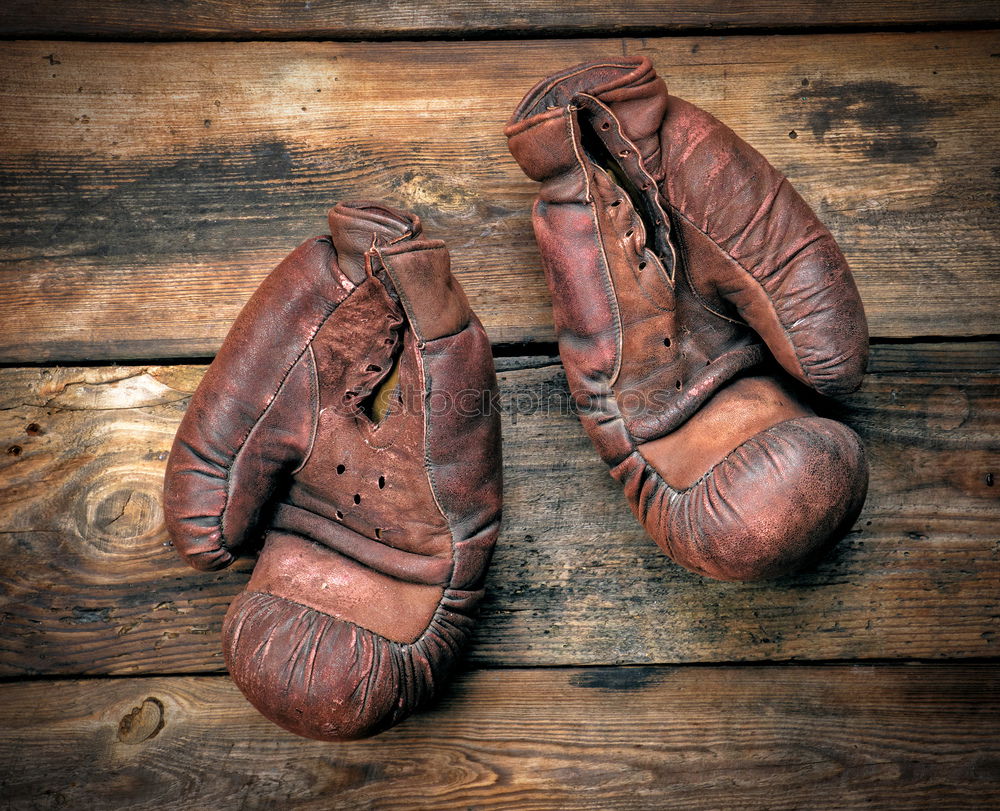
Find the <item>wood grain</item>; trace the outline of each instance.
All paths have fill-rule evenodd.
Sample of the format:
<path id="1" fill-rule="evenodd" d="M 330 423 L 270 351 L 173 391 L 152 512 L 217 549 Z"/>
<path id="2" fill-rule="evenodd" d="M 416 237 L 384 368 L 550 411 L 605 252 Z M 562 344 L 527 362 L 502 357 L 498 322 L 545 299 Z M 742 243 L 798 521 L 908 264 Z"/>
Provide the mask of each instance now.
<path id="1" fill-rule="evenodd" d="M 265 721 L 224 677 L 179 677 L 6 684 L 0 687 L 0 789 L 7 808 L 142 809 L 236 808 L 363 809 L 720 809 L 986 809 L 1000 804 L 1000 675 L 996 666 L 700 667 L 480 671 L 461 675 L 437 707 L 372 740 L 345 744 L 320 743 L 294 737 Z"/>
<path id="2" fill-rule="evenodd" d="M 978 0 L 909 0 L 905 3 L 863 0 L 843 0 L 835 4 L 817 0 L 758 0 L 754 2 L 702 2 L 695 4 L 673 0 L 650 0 L 603 2 L 598 0 L 474 2 L 466 0 L 444 4 L 433 0 L 395 0 L 384 4 L 359 0 L 262 0 L 249 4 L 227 0 L 95 0 L 8 0 L 0 25 L 0 35 L 26 37 L 55 36 L 133 38 L 386 38 L 414 36 L 459 36 L 519 33 L 542 34 L 744 28 L 797 28 L 915 24 L 928 26 L 996 22 L 1000 17 L 995 3 Z"/>
<path id="3" fill-rule="evenodd" d="M 551 341 L 551 313 L 527 214 L 535 189 L 507 154 L 501 127 L 524 91 L 546 73 L 600 54 L 649 54 L 674 91 L 717 114 L 785 171 L 839 238 L 855 270 L 875 336 L 960 336 L 1000 334 L 1000 209 L 996 204 L 1000 131 L 1000 32 L 967 32 L 451 43 L 194 43 L 156 44 L 21 42 L 8 44 L 0 69 L 0 289 L 0 361 L 21 362 L 211 356 L 245 300 L 267 272 L 301 239 L 325 230 L 323 213 L 332 202 L 347 198 L 382 198 L 420 213 L 430 234 L 447 239 L 462 283 L 495 342 Z"/>
<path id="4" fill-rule="evenodd" d="M 499 359 L 505 426 L 505 519 L 470 660 L 481 665 L 560 665 L 808 659 L 979 657 L 997 655 L 1000 529 L 1000 343 L 874 347 L 873 370 L 860 393 L 823 409 L 859 430 L 870 454 L 873 478 L 866 508 L 848 537 L 814 570 L 770 584 L 725 584 L 704 580 L 671 564 L 642 532 L 567 406 L 568 395 L 560 365 L 550 358 Z M 243 558 L 232 570 L 202 574 L 184 567 L 169 546 L 160 505 L 162 473 L 174 431 L 204 367 L 15 368 L 0 371 L 0 675 L 177 673 L 222 670 L 218 636 L 226 607 L 246 581 L 253 562 Z"/>

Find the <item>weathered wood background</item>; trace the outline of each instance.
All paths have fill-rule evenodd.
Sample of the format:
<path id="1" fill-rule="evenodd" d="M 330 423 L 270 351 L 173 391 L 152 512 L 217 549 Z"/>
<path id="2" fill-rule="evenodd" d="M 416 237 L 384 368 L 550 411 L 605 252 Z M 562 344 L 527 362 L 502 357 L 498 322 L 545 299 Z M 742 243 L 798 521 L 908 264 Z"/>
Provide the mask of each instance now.
<path id="1" fill-rule="evenodd" d="M 986 808 L 1000 804 L 1000 497 L 1000 37 L 996 2 L 656 2 L 486 3 L 179 0 L 13 1 L 0 20 L 0 230 L 0 808 Z M 217 638 L 226 606 L 247 580 L 252 560 L 211 575 L 184 568 L 168 544 L 159 497 L 166 454 L 189 397 L 236 313 L 262 277 L 294 244 L 322 230 L 330 203 L 358 196 L 386 199 L 419 212 L 429 233 L 447 239 L 457 271 L 495 342 L 504 404 L 506 516 L 480 624 L 464 672 L 434 709 L 371 741 L 335 746 L 300 740 L 266 723 L 225 677 Z M 670 564 L 640 530 L 568 408 L 565 381 L 552 347 L 551 316 L 527 217 L 534 188 L 507 155 L 501 128 L 522 93 L 544 73 L 602 53 L 648 53 L 672 90 L 720 116 L 782 169 L 835 232 L 855 270 L 872 324 L 873 358 L 864 388 L 844 400 L 816 405 L 859 431 L 872 458 L 871 495 L 853 530 L 815 569 L 771 584 L 710 583 Z"/>
<path id="2" fill-rule="evenodd" d="M 495 342 L 551 341 L 551 314 L 527 215 L 535 189 L 507 152 L 501 129 L 522 95 L 542 75 L 601 53 L 648 53 L 674 92 L 720 115 L 786 173 L 837 235 L 856 273 L 875 337 L 958 336 L 1000 333 L 998 174 L 994 170 L 1000 149 L 1000 38 L 994 32 L 930 33 L 456 43 L 183 43 L 155 44 L 28 42 L 10 44 L 0 66 L 3 216 L 0 220 L 0 320 L 4 325 L 0 362 L 211 356 L 243 303 L 267 272 L 300 240 L 325 230 L 324 213 L 333 200 L 382 198 L 422 215 L 427 231 L 448 241 L 460 279 Z"/>

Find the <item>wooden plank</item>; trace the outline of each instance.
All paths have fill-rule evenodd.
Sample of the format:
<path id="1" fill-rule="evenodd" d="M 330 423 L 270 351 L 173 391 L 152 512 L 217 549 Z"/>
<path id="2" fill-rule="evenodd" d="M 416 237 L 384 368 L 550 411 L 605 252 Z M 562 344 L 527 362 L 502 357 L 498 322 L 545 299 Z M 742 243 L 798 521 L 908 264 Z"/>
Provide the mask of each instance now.
<path id="1" fill-rule="evenodd" d="M 24 37 L 62 36 L 132 38 L 389 38 L 407 36 L 464 36 L 509 33 L 532 34 L 676 31 L 696 29 L 791 28 L 899 25 L 936 25 L 990 23 L 1000 19 L 996 3 L 979 0 L 909 0 L 905 3 L 847 0 L 834 4 L 818 0 L 759 0 L 755 2 L 703 2 L 694 4 L 677 0 L 650 0 L 602 2 L 598 0 L 477 2 L 466 0 L 444 4 L 430 0 L 398 0 L 380 5 L 356 0 L 264 0 L 250 4 L 224 0 L 175 0 L 167 4 L 157 0 L 9 0 L 0 23 L 0 35 Z"/>
<path id="2" fill-rule="evenodd" d="M 712 667 L 478 671 L 461 675 L 438 706 L 369 741 L 333 745 L 298 738 L 266 722 L 224 677 L 187 677 L 16 683 L 0 686 L 0 788 L 7 808 L 144 809 L 229 808 L 378 809 L 665 809 L 986 809 L 1000 804 L 1000 676 L 995 665 L 921 665 L 915 666 Z"/>
<path id="3" fill-rule="evenodd" d="M 756 660 L 969 657 L 997 655 L 1000 495 L 1000 343 L 986 342 L 950 346 L 874 347 L 874 369 L 861 391 L 831 409 L 860 432 L 871 456 L 872 480 L 867 506 L 849 536 L 814 570 L 770 584 L 723 584 L 702 579 L 671 564 L 645 536 L 571 413 L 561 367 L 549 358 L 499 359 L 505 422 L 505 519 L 470 659 L 481 665 L 563 665 Z M 205 672 L 222 669 L 218 632 L 227 606 L 249 577 L 249 558 L 225 572 L 199 573 L 185 567 L 169 547 L 160 505 L 161 476 L 173 433 L 204 367 L 168 367 L 0 369 L 0 675 Z"/>
<path id="4" fill-rule="evenodd" d="M 1000 211 L 995 202 L 1000 131 L 1000 32 L 451 43 L 220 43 L 150 44 L 34 42 L 10 43 L 0 69 L 0 295 L 0 362 L 211 356 L 251 291 L 282 256 L 302 239 L 325 230 L 323 213 L 334 200 L 381 197 L 422 215 L 429 233 L 449 241 L 457 271 L 494 342 L 551 341 L 551 314 L 527 213 L 535 190 L 507 153 L 501 127 L 524 91 L 547 72 L 606 53 L 648 53 L 675 92 L 715 112 L 783 169 L 836 233 L 854 267 L 876 336 L 963 336 L 1000 334 Z"/>

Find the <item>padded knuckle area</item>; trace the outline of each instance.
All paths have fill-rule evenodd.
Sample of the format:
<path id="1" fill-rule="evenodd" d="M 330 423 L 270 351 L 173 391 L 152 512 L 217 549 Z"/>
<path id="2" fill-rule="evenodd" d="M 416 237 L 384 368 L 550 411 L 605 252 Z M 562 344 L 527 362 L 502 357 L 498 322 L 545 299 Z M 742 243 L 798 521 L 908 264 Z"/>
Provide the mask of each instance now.
<path id="1" fill-rule="evenodd" d="M 224 655 L 234 682 L 263 715 L 289 731 L 319 740 L 349 740 L 371 736 L 399 722 L 430 699 L 437 684 L 447 675 L 472 626 L 468 617 L 443 604 L 427 632 L 414 644 L 396 643 L 366 629 L 278 596 L 247 590 L 231 604 L 223 628 Z"/>
<path id="2" fill-rule="evenodd" d="M 364 629 L 279 597 L 258 592 L 245 592 L 231 605 L 223 631 L 224 654 L 234 682 L 261 713 L 279 725 L 294 732 L 318 739 L 351 739 L 373 734 L 391 723 L 399 702 L 390 682 L 391 666 L 374 669 L 381 661 L 391 661 L 398 645 Z"/>
<path id="3" fill-rule="evenodd" d="M 746 441 L 693 487 L 673 497 L 671 528 L 673 550 L 680 562 L 689 561 L 695 568 L 725 580 L 755 580 L 775 576 L 797 568 L 815 556 L 860 506 L 867 481 L 867 465 L 859 439 L 848 427 L 816 416 L 787 420 Z"/>

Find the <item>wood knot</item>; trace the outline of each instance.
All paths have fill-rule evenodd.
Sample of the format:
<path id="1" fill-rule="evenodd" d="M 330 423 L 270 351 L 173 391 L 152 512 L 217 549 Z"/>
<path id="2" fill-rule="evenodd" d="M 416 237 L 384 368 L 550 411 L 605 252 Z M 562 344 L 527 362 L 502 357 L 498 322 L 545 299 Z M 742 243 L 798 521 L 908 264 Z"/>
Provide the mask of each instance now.
<path id="1" fill-rule="evenodd" d="M 141 743 L 154 737 L 162 730 L 165 724 L 164 705 L 158 698 L 149 697 L 144 700 L 140 706 L 134 708 L 122 718 L 118 725 L 117 738 L 119 742 L 132 745 Z"/>
<path id="2" fill-rule="evenodd" d="M 82 488 L 75 510 L 77 525 L 80 537 L 106 554 L 119 554 L 131 556 L 148 553 L 152 545 L 164 531 L 162 510 L 156 490 L 163 478 L 155 472 L 130 470 L 115 466 L 103 471 L 97 480 Z"/>

